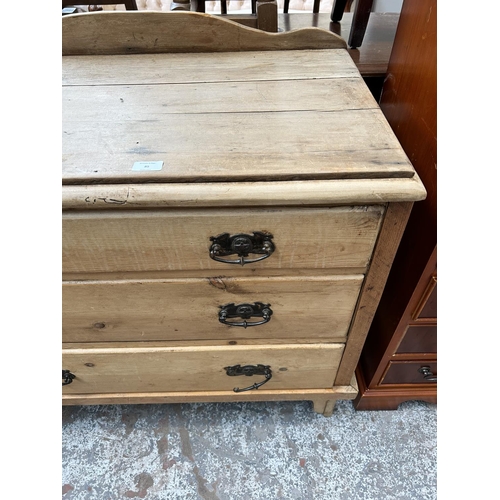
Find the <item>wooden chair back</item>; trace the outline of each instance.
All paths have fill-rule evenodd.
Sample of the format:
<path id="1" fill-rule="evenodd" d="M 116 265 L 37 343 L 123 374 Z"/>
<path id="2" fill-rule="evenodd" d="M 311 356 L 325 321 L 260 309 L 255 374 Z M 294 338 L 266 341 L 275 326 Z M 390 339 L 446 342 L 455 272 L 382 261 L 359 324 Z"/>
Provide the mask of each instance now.
<path id="1" fill-rule="evenodd" d="M 62 17 L 62 55 L 108 55 L 150 53 L 223 52 L 324 49 L 346 48 L 346 43 L 341 37 L 324 29 L 312 27 L 284 32 L 272 33 L 248 27 L 230 20 L 208 14 L 184 11 L 168 12 L 144 11 L 103 11 L 91 13 L 73 14 Z"/>

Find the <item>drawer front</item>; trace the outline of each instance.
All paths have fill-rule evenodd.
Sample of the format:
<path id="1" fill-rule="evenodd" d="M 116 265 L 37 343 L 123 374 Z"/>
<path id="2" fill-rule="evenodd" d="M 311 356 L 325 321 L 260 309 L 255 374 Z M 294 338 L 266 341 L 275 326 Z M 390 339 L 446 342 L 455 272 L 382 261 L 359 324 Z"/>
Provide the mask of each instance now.
<path id="1" fill-rule="evenodd" d="M 263 365 L 270 367 L 272 378 L 262 387 L 270 390 L 332 388 L 343 350 L 343 344 L 299 344 L 280 346 L 260 346 L 186 347 L 173 348 L 149 347 L 82 349 L 65 349 L 62 356 L 63 370 L 69 370 L 75 377 L 70 384 L 63 386 L 63 394 L 138 393 L 189 391 L 233 391 L 234 387 L 245 388 L 266 379 L 264 375 L 242 376 L 228 376 L 224 368 L 232 366 Z"/>
<path id="2" fill-rule="evenodd" d="M 397 354 L 414 353 L 437 353 L 437 325 L 414 325 L 409 326 L 397 350 Z"/>
<path id="3" fill-rule="evenodd" d="M 416 309 L 413 314 L 413 320 L 437 319 L 437 275 L 433 275 Z"/>
<path id="4" fill-rule="evenodd" d="M 393 384 L 436 384 L 438 380 L 432 380 L 431 378 L 437 377 L 437 362 L 429 362 L 425 361 L 419 362 L 407 362 L 402 361 L 398 362 L 390 362 L 389 367 L 381 383 L 382 385 Z M 429 372 L 420 373 L 420 370 L 424 367 L 428 367 Z M 427 373 L 429 378 L 424 378 Z"/>
<path id="5" fill-rule="evenodd" d="M 148 340 L 271 339 L 304 338 L 327 339 L 337 341 L 345 340 L 363 278 L 358 276 L 332 276 L 289 278 L 223 278 L 123 281 L 66 282 L 63 286 L 62 302 L 63 314 L 63 342 L 71 342 L 143 341 Z M 263 310 L 256 303 L 268 304 L 272 314 L 264 317 L 258 313 Z M 254 315 L 246 318 L 243 313 L 249 308 L 239 307 L 245 304 L 252 306 Z M 244 324 L 245 320 L 249 326 L 245 327 L 228 325 L 234 323 Z M 229 313 L 235 309 L 241 314 L 230 317 Z"/>
<path id="6" fill-rule="evenodd" d="M 213 270 L 217 271 L 234 269 L 235 265 L 216 261 L 210 257 L 211 238 L 226 233 L 232 236 L 240 234 L 252 235 L 253 231 L 271 235 L 275 249 L 268 257 L 252 264 L 245 264 L 246 269 L 319 269 L 339 267 L 366 268 L 371 256 L 384 210 L 384 206 L 346 207 L 309 209 L 228 209 L 158 210 L 93 212 L 68 212 L 63 214 L 62 232 L 63 240 L 63 273 L 89 273 L 131 271 Z M 237 254 L 223 257 L 230 260 L 238 260 Z M 261 258 L 262 254 L 249 254 L 248 258 Z"/>

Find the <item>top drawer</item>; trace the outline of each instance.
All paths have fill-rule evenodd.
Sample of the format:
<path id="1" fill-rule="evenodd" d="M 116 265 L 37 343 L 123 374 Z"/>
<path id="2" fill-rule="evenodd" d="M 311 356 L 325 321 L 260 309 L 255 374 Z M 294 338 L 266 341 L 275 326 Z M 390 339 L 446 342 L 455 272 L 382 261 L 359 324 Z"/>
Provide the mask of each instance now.
<path id="1" fill-rule="evenodd" d="M 272 235 L 274 250 L 267 258 L 254 263 L 244 264 L 247 269 L 322 269 L 340 267 L 367 268 L 385 208 L 384 206 L 313 208 L 303 209 L 220 209 L 158 210 L 129 210 L 93 212 L 63 212 L 62 234 L 63 246 L 63 273 L 91 273 L 129 271 L 230 270 L 235 265 L 213 260 L 210 256 L 211 238 L 227 232 L 230 236 L 260 232 Z M 237 254 L 223 257 L 228 260 L 238 260 Z M 263 256 L 249 254 L 249 259 Z"/>

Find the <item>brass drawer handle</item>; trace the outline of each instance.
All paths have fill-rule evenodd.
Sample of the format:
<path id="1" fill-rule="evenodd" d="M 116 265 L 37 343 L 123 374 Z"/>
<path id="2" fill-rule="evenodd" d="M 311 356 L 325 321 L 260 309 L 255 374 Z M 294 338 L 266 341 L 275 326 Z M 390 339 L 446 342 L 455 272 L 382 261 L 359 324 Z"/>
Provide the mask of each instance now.
<path id="1" fill-rule="evenodd" d="M 258 364 L 259 365 L 247 365 L 245 366 L 237 365 L 226 367 L 225 368 L 227 376 L 238 376 L 243 375 L 247 376 L 260 375 L 265 375 L 265 380 L 248 387 L 241 389 L 237 387 L 232 390 L 235 392 L 243 392 L 252 390 L 257 389 L 269 381 L 272 377 L 272 372 L 270 366 Z"/>
<path id="2" fill-rule="evenodd" d="M 431 371 L 429 366 L 426 366 L 419 368 L 418 372 L 422 374 L 423 374 L 425 380 L 433 382 L 437 382 L 437 375 L 436 375 Z"/>
<path id="3" fill-rule="evenodd" d="M 63 368 L 62 373 L 62 377 L 63 383 L 62 381 L 62 386 L 70 384 L 76 376 L 69 371 L 70 370 L 64 370 Z"/>
<path id="4" fill-rule="evenodd" d="M 210 248 L 210 257 L 219 262 L 230 264 L 239 264 L 243 265 L 260 261 L 269 257 L 275 251 L 275 246 L 272 241 L 273 235 L 261 232 L 253 232 L 253 236 L 241 233 L 232 236 L 228 233 L 224 233 L 214 237 L 210 237 L 212 244 Z M 223 258 L 235 254 L 240 257 L 234 260 Z M 248 258 L 249 254 L 256 254 L 261 256 L 256 258 Z"/>
<path id="5" fill-rule="evenodd" d="M 246 328 L 261 325 L 269 322 L 273 313 L 270 304 L 265 304 L 260 302 L 256 302 L 252 304 L 246 303 L 236 305 L 233 303 L 222 306 L 220 306 L 219 321 L 224 324 L 231 326 L 237 326 Z M 259 321 L 250 322 L 246 321 L 252 317 L 262 317 L 263 319 Z M 233 318 L 240 318 L 245 321 L 240 322 L 226 321 Z"/>

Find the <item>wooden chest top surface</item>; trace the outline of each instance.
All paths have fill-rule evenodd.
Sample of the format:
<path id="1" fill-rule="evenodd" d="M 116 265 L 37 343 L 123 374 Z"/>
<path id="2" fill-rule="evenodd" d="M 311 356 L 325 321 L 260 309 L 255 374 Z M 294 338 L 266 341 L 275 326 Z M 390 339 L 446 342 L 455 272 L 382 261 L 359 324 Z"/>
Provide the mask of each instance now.
<path id="1" fill-rule="evenodd" d="M 414 170 L 347 52 L 343 49 L 295 50 L 271 52 L 64 56 L 62 64 L 63 86 L 63 184 L 176 183 L 354 179 L 408 179 L 414 176 Z M 132 170 L 135 162 L 163 162 L 161 170 L 148 171 Z"/>

